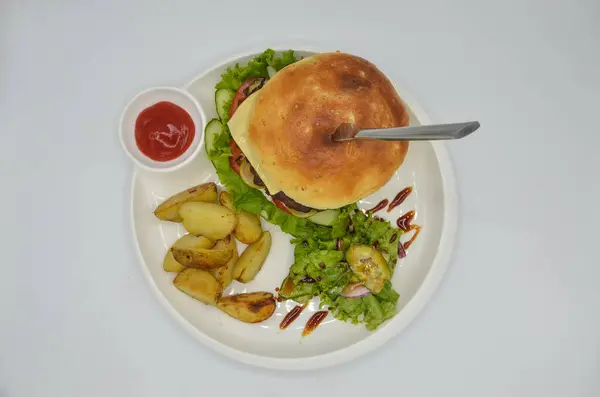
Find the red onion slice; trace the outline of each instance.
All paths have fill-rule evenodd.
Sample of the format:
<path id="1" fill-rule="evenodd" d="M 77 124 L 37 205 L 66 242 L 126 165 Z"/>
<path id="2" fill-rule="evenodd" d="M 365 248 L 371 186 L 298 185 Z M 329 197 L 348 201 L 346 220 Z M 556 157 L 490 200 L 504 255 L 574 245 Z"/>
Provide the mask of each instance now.
<path id="1" fill-rule="evenodd" d="M 346 298 L 357 298 L 365 296 L 371 294 L 371 291 L 363 285 L 362 286 L 362 282 L 357 284 L 349 284 L 343 289 L 341 294 Z"/>

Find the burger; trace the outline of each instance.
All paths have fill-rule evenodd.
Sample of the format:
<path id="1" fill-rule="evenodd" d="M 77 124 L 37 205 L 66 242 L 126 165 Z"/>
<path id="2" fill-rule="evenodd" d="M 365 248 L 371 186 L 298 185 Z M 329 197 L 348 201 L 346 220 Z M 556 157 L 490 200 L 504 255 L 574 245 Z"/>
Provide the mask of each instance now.
<path id="1" fill-rule="evenodd" d="M 230 165 L 249 187 L 262 190 L 279 209 L 300 218 L 307 218 L 321 224 L 327 224 L 338 214 L 335 210 L 353 203 L 375 192 L 388 182 L 405 158 L 409 143 L 371 140 L 332 142 L 331 135 L 341 123 L 352 123 L 362 129 L 408 126 L 409 118 L 406 108 L 390 81 L 376 66 L 363 58 L 339 52 L 314 55 L 287 65 L 270 78 L 250 77 L 242 83 L 231 100 L 228 123 L 231 139 L 229 143 L 231 150 Z"/>

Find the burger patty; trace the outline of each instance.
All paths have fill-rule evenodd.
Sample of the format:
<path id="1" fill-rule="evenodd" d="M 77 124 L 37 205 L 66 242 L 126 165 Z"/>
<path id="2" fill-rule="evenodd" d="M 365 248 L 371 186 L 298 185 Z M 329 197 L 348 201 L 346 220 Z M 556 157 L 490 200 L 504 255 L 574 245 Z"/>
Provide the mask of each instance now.
<path id="1" fill-rule="evenodd" d="M 250 165 L 250 169 L 252 174 L 253 174 L 253 180 L 254 184 L 261 187 L 265 187 L 265 185 L 261 178 L 260 178 L 252 165 Z"/>
<path id="2" fill-rule="evenodd" d="M 286 195 L 282 192 L 279 192 L 274 195 L 272 195 L 273 198 L 278 200 L 282 202 L 289 208 L 300 212 L 307 213 L 311 211 L 313 209 L 310 207 L 308 207 L 298 203 Z"/>
<path id="3" fill-rule="evenodd" d="M 296 202 L 291 198 L 286 195 L 282 192 L 279 192 L 273 195 L 269 192 L 264 183 L 258 175 L 254 168 L 250 164 L 250 169 L 253 175 L 253 181 L 255 185 L 260 186 L 265 188 L 266 193 L 274 199 L 281 201 L 287 207 L 291 209 L 295 210 L 299 212 L 306 213 L 310 212 L 313 209 Z"/>

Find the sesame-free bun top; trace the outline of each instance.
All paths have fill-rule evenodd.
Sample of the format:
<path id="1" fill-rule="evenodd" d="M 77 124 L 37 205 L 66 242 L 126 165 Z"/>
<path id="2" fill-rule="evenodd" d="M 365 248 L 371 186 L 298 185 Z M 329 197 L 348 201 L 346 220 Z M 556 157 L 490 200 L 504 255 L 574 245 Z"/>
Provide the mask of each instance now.
<path id="1" fill-rule="evenodd" d="M 281 69 L 257 94 L 248 127 L 247 147 L 243 152 L 252 151 L 248 158 L 271 193 L 281 191 L 300 204 L 317 209 L 337 208 L 357 201 L 376 191 L 389 181 L 403 161 L 408 149 L 408 142 L 363 141 L 332 142 L 330 136 L 340 123 L 350 122 L 361 128 L 374 128 L 404 126 L 409 125 L 409 117 L 404 105 L 389 80 L 374 65 L 362 58 L 344 53 L 337 52 L 314 55 Z"/>

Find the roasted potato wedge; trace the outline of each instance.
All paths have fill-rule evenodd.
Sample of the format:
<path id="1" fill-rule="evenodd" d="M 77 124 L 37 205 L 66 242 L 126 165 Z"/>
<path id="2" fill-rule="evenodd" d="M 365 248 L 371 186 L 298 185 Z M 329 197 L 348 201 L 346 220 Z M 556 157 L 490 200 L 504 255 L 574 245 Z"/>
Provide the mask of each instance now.
<path id="1" fill-rule="evenodd" d="M 193 248 L 202 248 L 207 249 L 213 247 L 213 242 L 207 238 L 202 236 L 195 236 L 191 234 L 186 234 L 177 240 L 173 246 L 184 249 Z M 167 252 L 163 261 L 163 269 L 167 272 L 173 272 L 178 273 L 186 268 L 174 258 L 171 248 L 169 251 Z"/>
<path id="2" fill-rule="evenodd" d="M 258 241 L 262 233 L 262 229 L 261 222 L 258 216 L 249 212 L 242 210 L 237 214 L 238 218 L 238 222 L 234 230 L 234 234 L 239 241 L 246 244 L 250 244 Z"/>
<path id="3" fill-rule="evenodd" d="M 177 275 L 173 282 L 174 286 L 191 297 L 207 304 L 214 305 L 220 297 L 222 292 L 222 286 L 209 272 L 199 269 L 185 269 Z"/>
<path id="4" fill-rule="evenodd" d="M 239 211 L 235 211 L 230 193 L 223 191 L 219 193 L 219 203 L 225 207 L 235 212 L 236 212 L 238 221 L 233 233 L 239 241 L 245 244 L 250 244 L 256 242 L 261 237 L 262 229 L 260 218 L 256 215 L 244 210 Z"/>
<path id="5" fill-rule="evenodd" d="M 223 206 L 227 208 L 232 211 L 236 211 L 233 205 L 233 201 L 232 197 L 230 193 L 226 191 L 221 191 L 218 196 L 218 202 Z"/>
<path id="6" fill-rule="evenodd" d="M 183 225 L 187 231 L 195 235 L 201 235 L 213 240 L 218 240 L 227 237 L 234 229 L 237 223 L 237 218 L 235 213 L 223 206 L 214 203 L 194 202 L 189 202 L 180 206 L 179 210 L 179 214 L 183 220 Z"/>
<path id="7" fill-rule="evenodd" d="M 215 202 L 217 198 L 217 189 L 216 184 L 211 182 L 195 186 L 179 193 L 166 200 L 159 205 L 154 212 L 155 216 L 160 220 L 176 222 L 180 222 L 183 220 L 179 214 L 179 209 L 182 204 L 189 202 Z"/>
<path id="8" fill-rule="evenodd" d="M 264 231 L 259 240 L 252 244 L 248 245 L 238 260 L 234 269 L 233 276 L 235 279 L 243 283 L 247 283 L 253 280 L 262 267 L 270 251 L 272 239 L 269 231 Z"/>
<path id="9" fill-rule="evenodd" d="M 186 269 L 186 267 L 176 261 L 171 251 L 171 250 L 167 251 L 167 252 L 163 261 L 163 268 L 165 272 L 171 272 L 178 273 L 185 269 Z"/>
<path id="10" fill-rule="evenodd" d="M 233 254 L 233 250 L 229 244 L 217 242 L 214 247 L 209 249 L 192 247 L 184 248 L 173 246 L 171 251 L 175 260 L 186 267 L 208 270 L 224 266 L 231 258 Z"/>
<path id="11" fill-rule="evenodd" d="M 200 248 L 207 249 L 211 248 L 214 244 L 211 240 L 203 236 L 196 236 L 192 234 L 186 234 L 178 239 L 173 245 L 173 247 L 178 248 Z"/>
<path id="12" fill-rule="evenodd" d="M 221 297 L 217 302 L 217 307 L 232 317 L 238 320 L 249 323 L 256 323 L 261 322 L 269 318 L 273 314 L 276 307 L 275 299 L 271 293 L 261 292 L 253 292 Z"/>
<path id="13" fill-rule="evenodd" d="M 228 262 L 224 265 L 215 269 L 210 270 L 211 274 L 222 284 L 223 288 L 228 287 L 233 279 L 233 270 L 236 263 L 239 257 L 236 244 L 234 239 L 230 237 L 229 241 L 228 246 L 232 251 L 232 255 Z M 220 240 L 217 244 L 220 242 L 226 240 Z"/>

